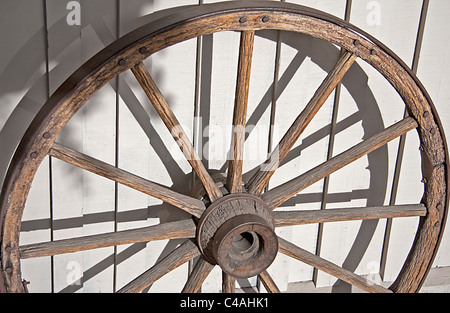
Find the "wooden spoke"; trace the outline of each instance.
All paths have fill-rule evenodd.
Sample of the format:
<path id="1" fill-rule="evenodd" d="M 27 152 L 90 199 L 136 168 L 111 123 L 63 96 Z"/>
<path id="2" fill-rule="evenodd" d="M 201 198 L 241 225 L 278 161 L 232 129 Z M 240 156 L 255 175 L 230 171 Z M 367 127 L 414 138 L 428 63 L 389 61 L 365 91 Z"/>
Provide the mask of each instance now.
<path id="1" fill-rule="evenodd" d="M 235 293 L 236 291 L 236 279 L 233 277 L 222 271 L 222 293 Z"/>
<path id="2" fill-rule="evenodd" d="M 127 244 L 141 242 L 145 242 L 159 240 L 171 239 L 194 238 L 196 233 L 196 225 L 191 219 L 187 220 L 166 223 L 142 228 L 102 234 L 82 237 L 35 244 L 25 245 L 19 248 L 21 258 L 23 259 L 63 254 L 100 248 Z"/>
<path id="3" fill-rule="evenodd" d="M 326 162 L 303 174 L 265 193 L 262 198 L 267 204 L 273 208 L 277 207 L 293 196 L 314 183 L 326 177 L 350 163 L 377 149 L 394 139 L 417 127 L 417 123 L 413 118 L 408 117 L 388 128 L 333 158 Z"/>
<path id="4" fill-rule="evenodd" d="M 159 199 L 177 207 L 197 217 L 201 216 L 205 209 L 204 203 L 197 199 L 173 191 L 166 187 L 147 180 L 143 178 L 120 169 L 101 161 L 76 151 L 55 143 L 51 149 L 49 155 L 88 171 L 104 177 Z"/>
<path id="5" fill-rule="evenodd" d="M 280 293 L 280 291 L 271 276 L 267 271 L 262 272 L 258 277 L 264 286 L 266 290 L 270 293 Z"/>
<path id="6" fill-rule="evenodd" d="M 195 172 L 202 183 L 209 197 L 212 202 L 222 197 L 222 193 L 216 185 L 201 161 L 187 135 L 182 128 L 175 115 L 150 75 L 143 63 L 139 62 L 136 66 L 131 69 L 137 80 L 145 92 L 154 107 L 168 129 L 171 133 L 183 153 Z"/>
<path id="7" fill-rule="evenodd" d="M 201 287 L 204 281 L 213 269 L 214 265 L 205 260 L 202 256 L 197 262 L 184 287 L 181 293 L 196 293 Z"/>
<path id="8" fill-rule="evenodd" d="M 283 160 L 319 110 L 350 68 L 357 58 L 352 52 L 345 51 L 335 66 L 329 73 L 305 108 L 300 114 L 286 133 L 278 145 L 271 154 L 267 160 L 248 182 L 247 187 L 250 193 L 255 194 L 261 194 L 275 171 Z"/>
<path id="9" fill-rule="evenodd" d="M 238 69 L 235 103 L 233 119 L 232 155 L 228 166 L 227 187 L 231 193 L 238 193 L 242 192 L 242 172 L 244 152 L 245 132 L 249 89 L 254 40 L 254 31 L 243 31 L 241 35 Z"/>
<path id="10" fill-rule="evenodd" d="M 312 266 L 344 281 L 367 292 L 380 293 L 392 293 L 392 291 L 376 284 L 337 265 L 313 254 L 279 237 L 279 248 L 280 252 L 286 255 Z"/>
<path id="11" fill-rule="evenodd" d="M 33 260 L 20 259 L 46 257 L 51 271 L 34 277 L 51 276 L 32 284 L 37 291 L 50 289 L 54 291 L 59 282 L 53 264 L 59 261 L 48 256 L 133 243 L 173 239 L 182 244 L 118 288 L 118 277 L 115 270 L 111 281 L 113 290 L 121 292 L 141 292 L 174 269 L 187 270 L 186 262 L 199 259 L 191 273 L 183 281 L 183 292 L 197 292 L 216 264 L 222 268 L 222 292 L 235 292 L 236 277 L 258 277 L 259 288 L 262 283 L 269 292 L 280 292 L 267 270 L 279 252 L 315 268 L 315 273 L 323 271 L 359 288 L 371 292 L 419 292 L 433 264 L 443 237 L 449 202 L 449 154 L 442 124 L 429 94 L 416 76 L 418 57 L 411 68 L 381 42 L 363 30 L 348 23 L 352 1 L 347 1 L 345 21 L 319 11 L 284 1 L 250 1 L 229 1 L 160 12 L 150 18 L 150 22 L 105 47 L 72 74 L 47 100 L 23 134 L 7 169 L 0 197 L 0 292 L 18 293 L 27 291 L 24 280 L 30 271 L 42 271 L 42 267 Z M 117 100 L 128 93 L 120 88 L 120 75 L 130 69 L 192 168 L 192 193 L 181 194 L 168 187 L 131 173 L 54 142 L 90 100 L 99 96 L 103 87 L 109 84 L 114 87 Z M 39 193 L 39 182 L 48 182 L 44 172 L 53 172 L 56 158 L 105 178 L 116 187 L 121 184 L 176 207 L 189 214 L 190 219 L 141 228 L 54 241 L 20 245 L 23 236 L 30 229 L 43 229 L 52 234 L 60 228 L 52 219 L 56 208 L 52 189 L 47 191 L 49 203 L 33 195 Z M 241 40 L 237 70 L 233 117 L 223 123 L 234 126 L 228 162 L 216 173 L 210 174 L 193 147 L 193 140 L 201 135 L 197 126 L 192 137 L 185 131 L 144 64 L 153 54 L 164 53 L 165 49 L 196 39 L 194 75 L 194 119 L 202 114 L 217 113 L 210 104 L 212 86 L 215 82 L 210 62 L 215 51 L 215 33 L 241 31 Z M 280 238 L 272 231 L 276 227 L 317 223 L 322 226 L 329 222 L 410 217 L 421 220 L 416 224 L 413 242 L 406 242 L 409 252 L 398 256 L 398 263 L 401 267 L 388 290 L 354 273 L 355 269 L 345 261 L 334 264 L 321 255 L 322 232 L 319 227 L 316 255 Z M 421 152 L 416 151 L 423 176 L 420 195 L 424 204 L 394 205 L 398 182 L 394 177 L 389 206 L 380 207 L 326 209 L 329 176 L 359 158 L 366 159 L 368 154 L 416 127 Z M 362 110 L 355 115 L 363 124 L 364 138 L 348 145 L 349 149 L 339 154 L 334 153 L 333 137 L 338 130 L 353 120 L 353 116 L 342 123 L 335 123 L 339 112 L 339 85 L 345 75 L 354 69 L 357 57 L 374 69 L 369 72 L 384 78 L 400 97 L 407 113 L 401 121 L 371 137 L 368 124 L 381 124 L 385 117 Z M 282 39 L 285 32 L 293 36 L 309 37 L 342 52 L 332 60 L 323 52 L 318 63 L 331 62 L 331 69 L 307 103 L 303 103 L 281 140 L 273 142 L 272 135 L 277 109 L 276 100 L 306 56 L 300 51 L 280 78 L 279 74 L 283 43 L 298 51 L 299 41 Z M 268 159 L 246 177 L 242 172 L 245 138 L 250 90 L 258 46 L 255 37 L 257 30 L 266 39 L 276 38 L 273 86 L 263 96 L 251 119 L 254 125 L 266 111 L 267 101 L 272 100 L 268 138 Z M 327 158 L 319 165 L 294 175 L 275 188 L 269 183 L 274 172 L 294 154 L 293 147 L 299 139 L 306 139 L 299 150 L 320 140 L 327 129 L 320 128 L 314 137 L 304 138 L 305 132 L 330 96 L 336 92 Z M 322 211 L 271 212 L 285 202 L 290 202 L 307 187 L 324 179 Z M 92 277 L 106 266 L 116 266 L 135 251 L 128 249 L 123 253 L 115 254 L 86 272 L 85 279 Z M 44 220 L 22 221 L 26 206 L 36 207 L 41 206 L 50 216 L 51 226 Z M 423 1 L 416 51 L 420 51 L 419 47 L 429 1 Z M 120 107 L 116 106 L 111 126 L 122 135 Z M 381 259 L 381 276 L 386 262 L 385 253 L 390 242 L 388 224 Z M 351 254 L 365 247 L 364 236 L 356 236 Z M 360 86 L 346 86 L 356 100 L 359 90 L 367 85 L 365 80 Z M 402 147 L 397 152 L 397 173 L 401 167 Z M 115 187 L 111 196 L 116 204 L 121 196 Z M 55 187 L 60 179 L 50 179 L 48 186 Z M 84 195 L 76 195 L 77 201 L 86 202 Z M 371 171 L 372 176 L 382 174 L 374 167 Z M 130 105 L 130 110 L 138 112 L 141 107 Z"/>
<path id="12" fill-rule="evenodd" d="M 280 227 L 320 223 L 343 221 L 362 220 L 405 217 L 426 216 L 427 210 L 423 204 L 417 205 L 406 205 L 374 207 L 351 208 L 345 209 L 329 209 L 325 210 L 299 211 L 286 211 L 274 212 L 275 223 L 276 227 Z"/>
<path id="13" fill-rule="evenodd" d="M 118 293 L 138 293 L 140 292 L 171 271 L 201 254 L 194 242 L 190 240 L 187 240 L 180 246 L 163 259 L 156 264 L 151 268 L 139 276 L 131 282 L 119 290 Z"/>

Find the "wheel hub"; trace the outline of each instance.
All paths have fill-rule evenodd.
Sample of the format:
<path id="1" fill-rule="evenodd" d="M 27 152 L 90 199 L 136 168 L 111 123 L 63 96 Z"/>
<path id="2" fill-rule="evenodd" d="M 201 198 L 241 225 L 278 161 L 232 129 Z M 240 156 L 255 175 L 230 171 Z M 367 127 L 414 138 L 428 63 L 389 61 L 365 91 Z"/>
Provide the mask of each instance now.
<path id="1" fill-rule="evenodd" d="M 227 274 L 237 278 L 248 278 L 259 274 L 267 268 L 274 260 L 278 251 L 278 241 L 274 229 L 274 221 L 270 208 L 259 198 L 250 194 L 240 193 L 226 196 L 211 204 L 200 219 L 197 230 L 197 240 L 200 250 L 210 263 L 218 264 Z"/>

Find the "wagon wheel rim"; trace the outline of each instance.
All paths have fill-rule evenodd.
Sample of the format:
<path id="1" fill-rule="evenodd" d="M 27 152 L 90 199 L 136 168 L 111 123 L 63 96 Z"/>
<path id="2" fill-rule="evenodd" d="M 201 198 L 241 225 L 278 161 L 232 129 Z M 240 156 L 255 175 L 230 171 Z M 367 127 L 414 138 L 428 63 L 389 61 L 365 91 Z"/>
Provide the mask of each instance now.
<path id="1" fill-rule="evenodd" d="M 291 4 L 247 1 L 221 3 L 188 8 L 169 19 L 163 18 L 139 28 L 102 51 L 73 74 L 53 95 L 38 114 L 24 136 L 10 165 L 1 196 L 2 240 L 1 244 L 2 270 L 0 289 L 9 292 L 24 292 L 19 259 L 78 251 L 133 242 L 180 238 L 187 239 L 184 243 L 162 260 L 120 290 L 124 292 L 139 292 L 173 269 L 196 257 L 200 257 L 186 283 L 184 292 L 196 292 L 217 263 L 224 269 L 224 291 L 233 291 L 235 271 L 227 269 L 220 251 L 230 252 L 230 243 L 240 229 L 256 238 L 245 250 L 252 259 L 256 256 L 248 251 L 253 247 L 269 259 L 254 272 L 270 292 L 280 291 L 266 270 L 277 252 L 283 253 L 369 292 L 415 292 L 419 290 L 431 266 L 442 236 L 448 205 L 448 152 L 442 126 L 429 96 L 415 75 L 392 51 L 363 31 L 335 17 L 313 9 Z M 261 204 L 261 214 L 250 213 L 244 205 L 243 214 L 232 213 L 215 229 L 211 238 L 203 238 L 196 221 L 190 220 L 162 224 L 141 229 L 119 232 L 68 241 L 19 246 L 20 223 L 28 192 L 38 167 L 47 154 L 145 193 L 171 204 L 200 219 L 202 226 L 226 205 L 236 207 L 240 201 L 251 201 L 250 207 Z M 162 186 L 55 143 L 56 137 L 70 119 L 93 94 L 117 75 L 130 68 L 183 152 L 203 186 L 208 199 L 206 203 L 190 196 L 180 194 Z M 155 52 L 182 41 L 224 30 L 241 31 L 240 56 L 233 123 L 235 127 L 233 144 L 234 158 L 229 162 L 226 186 L 231 198 L 226 197 L 201 162 L 169 106 L 142 62 Z M 245 123 L 254 31 L 269 29 L 298 32 L 336 44 L 344 51 L 315 94 L 259 171 L 243 187 L 241 158 L 244 141 L 242 130 Z M 325 101 L 358 57 L 367 62 L 386 78 L 402 97 L 409 114 L 402 120 L 305 173 L 277 187 L 263 192 L 280 161 L 284 158 Z M 300 191 L 413 129 L 417 129 L 421 144 L 422 167 L 425 187 L 422 203 L 404 206 L 327 210 L 312 212 L 278 212 L 273 210 Z M 399 276 L 389 289 L 374 284 L 361 277 L 274 235 L 273 229 L 277 227 L 344 220 L 359 220 L 400 217 L 421 216 L 415 240 Z M 202 246 L 201 238 L 213 243 L 214 249 Z M 270 245 L 259 245 L 260 239 L 268 241 Z"/>

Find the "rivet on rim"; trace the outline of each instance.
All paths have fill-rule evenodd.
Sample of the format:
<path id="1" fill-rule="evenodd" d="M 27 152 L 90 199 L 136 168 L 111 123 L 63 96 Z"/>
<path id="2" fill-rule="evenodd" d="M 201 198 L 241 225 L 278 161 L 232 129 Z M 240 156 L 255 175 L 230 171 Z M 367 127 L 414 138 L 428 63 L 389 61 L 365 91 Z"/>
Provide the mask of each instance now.
<path id="1" fill-rule="evenodd" d="M 147 49 L 146 47 L 142 47 L 139 49 L 139 53 L 142 54 L 146 54 L 148 50 Z"/>

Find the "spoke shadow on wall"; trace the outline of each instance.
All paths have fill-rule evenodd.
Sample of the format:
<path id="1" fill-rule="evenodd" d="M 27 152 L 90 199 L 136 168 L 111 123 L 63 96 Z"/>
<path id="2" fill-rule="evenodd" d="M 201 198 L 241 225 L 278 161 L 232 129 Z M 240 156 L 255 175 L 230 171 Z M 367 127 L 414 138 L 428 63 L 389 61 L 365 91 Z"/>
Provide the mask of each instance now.
<path id="1" fill-rule="evenodd" d="M 173 183 L 171 189 L 189 194 L 191 174 L 185 174 L 175 160 L 164 157 L 169 154 L 167 146 L 159 136 L 150 121 L 154 113 L 137 99 L 132 89 L 124 78 L 120 78 L 118 90 L 116 82 L 110 84 L 124 102 L 148 138 L 151 147 L 160 158 Z M 367 75 L 356 62 L 341 82 L 354 99 L 359 111 L 337 122 L 335 132 L 339 133 L 361 121 L 365 139 L 385 129 L 375 98 L 367 84 Z M 2 151 L 0 158 L 0 177 L 3 177 L 16 147 L 27 127 L 44 102 L 38 101 L 45 98 L 42 91 L 46 84 L 46 74 L 43 74 L 28 91 L 11 114 L 0 132 L 0 144 Z M 337 60 L 340 52 L 334 45 L 303 35 L 295 36 L 287 34 L 282 36 L 282 43 L 296 49 L 296 54 L 284 72 L 280 73 L 277 98 L 282 94 L 304 61 L 308 58 L 328 73 Z M 158 217 L 161 223 L 187 218 L 186 214 L 171 206 L 164 204 L 117 213 L 110 211 L 53 221 L 54 230 L 75 228 L 81 225 L 109 222 L 123 222 L 145 220 Z M 382 205 L 386 194 L 388 171 L 388 154 L 387 147 L 383 147 L 368 155 L 370 178 L 369 188 L 362 190 L 353 190 L 346 193 L 328 195 L 328 203 L 347 201 L 354 199 L 367 199 L 367 206 Z M 42 64 L 34 63 L 18 65 L 29 55 L 29 50 L 45 37 L 45 30 L 41 29 L 24 45 L 0 76 L 0 82 L 6 81 L 8 77 L 13 77 L 9 84 L 2 87 L 1 92 L 6 93 L 23 88 L 23 72 L 35 73 Z M 204 37 L 202 53 L 200 109 L 203 126 L 208 127 L 211 114 L 209 105 L 211 95 L 213 47 L 214 35 Z M 354 242 L 342 266 L 351 271 L 355 271 L 362 259 L 375 232 L 378 221 L 362 221 Z M 115 256 L 111 255 L 83 272 L 82 283 L 92 278 L 116 262 L 120 263 L 146 248 L 145 242 L 132 245 Z M 283 162 L 285 164 L 295 159 L 304 149 L 329 136 L 331 125 L 325 127 L 302 139 L 301 144 L 292 150 Z M 248 123 L 255 126 L 272 103 L 273 86 L 270 86 L 249 118 Z M 114 36 L 101 18 L 97 17 L 89 24 L 106 45 Z M 47 219 L 25 221 L 22 224 L 22 232 L 50 229 L 51 221 Z M 283 205 L 291 206 L 296 204 L 321 201 L 322 195 L 318 194 L 298 194 Z M 181 240 L 170 240 L 157 259 L 161 260 L 178 246 Z M 257 32 L 257 36 L 276 42 L 278 33 L 272 31 Z M 350 286 L 339 281 L 333 288 L 334 292 L 349 291 Z M 138 24 L 143 24 L 156 17 L 152 16 L 141 17 Z M 83 286 L 67 286 L 62 292 L 75 291 Z M 67 22 L 62 18 L 51 27 L 56 29 Z M 254 168 L 243 176 L 248 179 L 258 168 Z M 203 163 L 207 166 L 207 154 Z M 77 38 L 66 38 L 68 42 Z M 61 45 L 61 53 L 66 48 Z M 57 65 L 53 70 L 57 71 Z"/>

